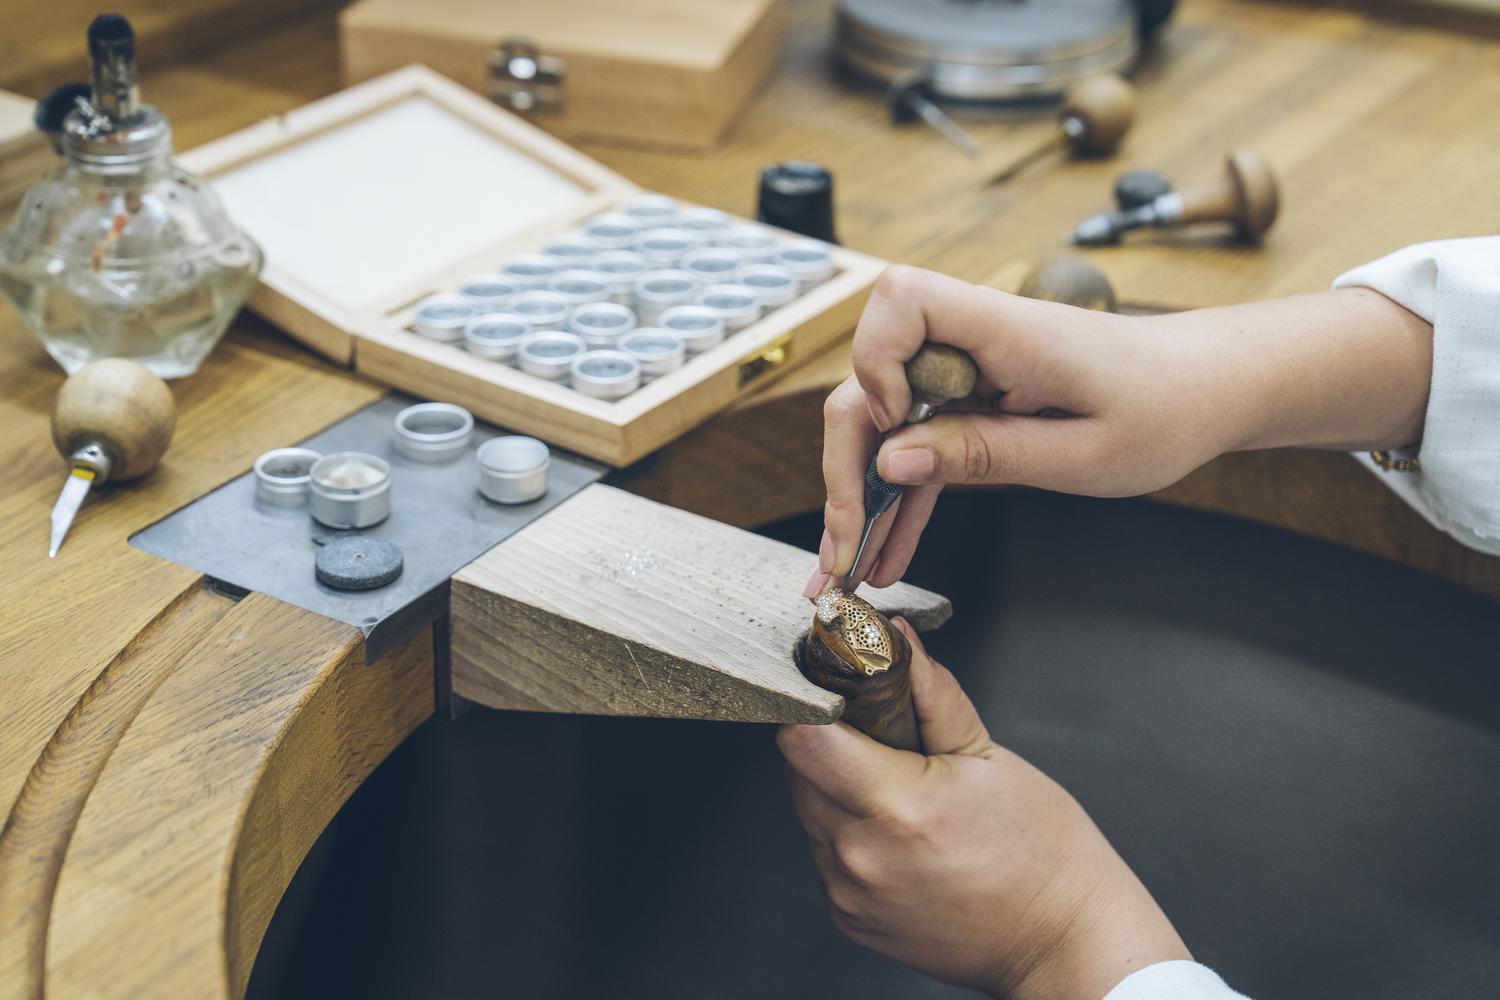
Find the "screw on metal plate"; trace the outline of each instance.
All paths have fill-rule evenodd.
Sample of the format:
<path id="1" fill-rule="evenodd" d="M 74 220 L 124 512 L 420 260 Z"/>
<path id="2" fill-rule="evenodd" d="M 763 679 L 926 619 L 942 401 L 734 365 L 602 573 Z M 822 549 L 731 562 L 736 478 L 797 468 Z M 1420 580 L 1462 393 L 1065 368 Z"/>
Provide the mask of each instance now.
<path id="1" fill-rule="evenodd" d="M 487 62 L 490 79 L 489 96 L 492 100 L 519 113 L 546 112 L 554 113 L 562 111 L 564 102 L 565 63 L 559 58 L 542 54 L 529 42 L 517 38 L 500 41 L 489 54 Z"/>

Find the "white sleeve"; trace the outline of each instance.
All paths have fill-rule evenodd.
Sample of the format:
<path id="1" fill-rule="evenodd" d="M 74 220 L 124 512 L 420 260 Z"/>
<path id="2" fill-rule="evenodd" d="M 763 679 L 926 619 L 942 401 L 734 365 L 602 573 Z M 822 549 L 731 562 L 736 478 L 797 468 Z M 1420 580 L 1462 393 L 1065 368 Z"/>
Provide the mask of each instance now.
<path id="1" fill-rule="evenodd" d="M 1248 1000 L 1244 996 L 1227 986 L 1219 976 L 1205 966 L 1187 960 L 1175 960 L 1154 964 L 1132 973 L 1111 990 L 1104 1000 Z"/>
<path id="2" fill-rule="evenodd" d="M 1378 291 L 1434 325 L 1433 372 L 1422 441 L 1416 451 L 1420 459 L 1419 471 L 1383 473 L 1367 455 L 1357 456 L 1431 523 L 1472 548 L 1500 555 L 1500 236 L 1431 242 L 1408 247 L 1346 273 L 1335 281 L 1334 287 L 1364 286 Z"/>

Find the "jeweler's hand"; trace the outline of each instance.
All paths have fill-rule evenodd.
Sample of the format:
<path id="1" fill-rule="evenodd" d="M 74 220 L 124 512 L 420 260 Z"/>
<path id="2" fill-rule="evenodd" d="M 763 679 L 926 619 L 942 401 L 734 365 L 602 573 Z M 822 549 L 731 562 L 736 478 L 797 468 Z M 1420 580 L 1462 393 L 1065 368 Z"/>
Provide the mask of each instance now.
<path id="1" fill-rule="evenodd" d="M 1061 787 L 1015 755 L 996 745 L 952 674 L 929 659 L 916 634 L 905 622 L 897 622 L 913 646 L 911 680 L 926 756 L 885 747 L 848 726 L 785 726 L 777 740 L 787 760 L 791 794 L 822 878 L 833 922 L 851 939 L 940 978 L 1015 999 L 1102 997 L 1136 967 L 1191 956 L 1159 907 L 1080 807 Z"/>
<path id="2" fill-rule="evenodd" d="M 1420 437 L 1431 367 L 1431 327 L 1379 293 L 1357 289 L 1167 316 L 1127 317 L 1010 295 L 931 272 L 895 265 L 880 277 L 853 336 L 853 376 L 833 391 L 825 405 L 824 475 L 828 495 L 819 566 L 806 588 L 809 598 L 849 571 L 863 525 L 863 476 L 871 454 L 879 447 L 878 469 L 888 481 L 907 487 L 904 497 L 875 526 L 857 577 L 879 587 L 897 582 L 907 568 L 940 489 L 945 484 L 1010 484 L 1094 496 L 1132 496 L 1165 487 L 1225 451 L 1292 445 L 1381 448 L 1408 445 Z M 973 356 L 981 376 L 974 396 L 929 421 L 880 437 L 907 413 L 911 400 L 903 366 L 927 340 L 957 346 Z"/>

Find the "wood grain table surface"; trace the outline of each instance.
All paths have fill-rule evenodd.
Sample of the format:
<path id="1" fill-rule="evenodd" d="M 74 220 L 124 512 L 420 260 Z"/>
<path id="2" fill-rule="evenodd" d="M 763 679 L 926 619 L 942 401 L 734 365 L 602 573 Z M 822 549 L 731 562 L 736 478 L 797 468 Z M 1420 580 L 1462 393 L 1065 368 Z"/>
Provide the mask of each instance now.
<path id="1" fill-rule="evenodd" d="M 180 412 L 177 438 L 158 472 L 130 488 L 108 488 L 88 503 L 55 562 L 45 558 L 46 518 L 65 472 L 46 429 L 61 374 L 8 308 L 0 311 L 0 607 L 0 947 L 0 998 L 241 996 L 266 923 L 304 853 L 345 798 L 433 708 L 431 636 L 422 635 L 370 666 L 357 631 L 256 594 L 235 603 L 209 590 L 197 574 L 128 547 L 128 535 L 247 469 L 259 452 L 298 441 L 379 397 L 382 390 L 318 360 L 246 314 L 198 375 L 173 385 Z M 1140 75 L 1140 120 L 1115 161 L 1072 163 L 1044 157 L 1003 186 L 987 180 L 1051 136 L 1049 113 L 967 118 L 985 151 L 971 162 L 922 127 L 891 128 L 878 95 L 840 88 L 827 71 L 828 3 L 791 3 L 785 55 L 776 75 L 718 151 L 689 155 L 583 142 L 584 151 L 644 186 L 741 213 L 751 212 L 759 167 L 785 157 L 821 161 L 836 171 L 839 238 L 856 249 L 1009 289 L 1081 217 L 1106 206 L 1111 178 L 1126 166 L 1154 166 L 1184 180 L 1213 171 L 1230 145 L 1255 146 L 1283 178 L 1283 217 L 1262 249 L 1242 248 L 1195 235 L 1153 235 L 1091 254 L 1126 302 L 1178 309 L 1323 288 L 1342 270 L 1408 242 L 1494 232 L 1500 213 L 1493 191 L 1500 161 L 1500 43 L 1487 36 L 1373 18 L 1348 9 L 1212 0 L 1190 0 Z M 845 342 L 616 478 L 640 494 L 745 527 L 818 508 L 821 398 L 849 371 Z M 1163 500 L 1247 516 L 1369 551 L 1500 598 L 1500 561 L 1473 555 L 1426 525 L 1345 455 L 1288 452 L 1230 456 L 1161 494 Z M 179 149 L 191 147 L 337 89 L 335 20 L 323 7 L 150 71 L 142 89 L 172 117 Z"/>

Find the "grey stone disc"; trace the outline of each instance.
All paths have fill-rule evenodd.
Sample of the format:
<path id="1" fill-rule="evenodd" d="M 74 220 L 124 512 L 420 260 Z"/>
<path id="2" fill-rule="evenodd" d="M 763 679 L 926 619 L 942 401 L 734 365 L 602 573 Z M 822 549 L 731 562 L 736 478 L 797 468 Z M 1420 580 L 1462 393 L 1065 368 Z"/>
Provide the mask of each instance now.
<path id="1" fill-rule="evenodd" d="M 358 536 L 349 536 L 333 540 L 322 546 L 316 557 L 315 569 L 318 581 L 330 587 L 348 591 L 372 590 L 387 585 L 399 577 L 403 568 L 403 557 L 401 549 L 392 543 L 377 538 Z"/>

